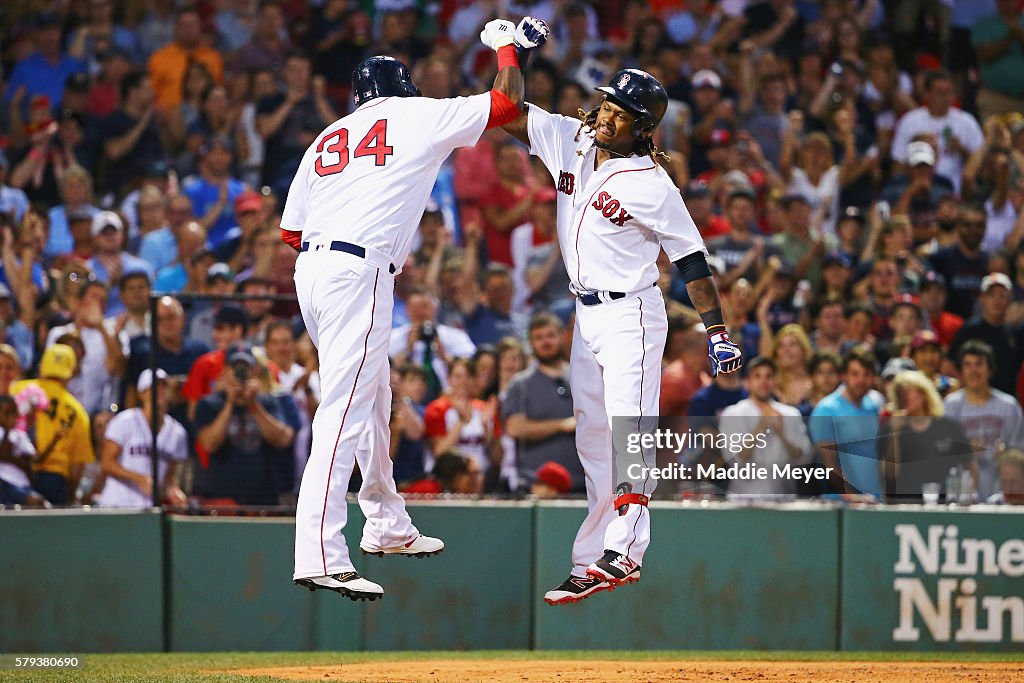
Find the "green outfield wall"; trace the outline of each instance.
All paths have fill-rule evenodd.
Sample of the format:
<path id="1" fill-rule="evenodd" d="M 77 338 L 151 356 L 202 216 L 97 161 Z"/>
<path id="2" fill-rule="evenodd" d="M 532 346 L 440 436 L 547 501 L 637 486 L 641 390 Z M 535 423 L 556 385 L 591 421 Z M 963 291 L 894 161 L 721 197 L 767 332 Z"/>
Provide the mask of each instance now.
<path id="1" fill-rule="evenodd" d="M 157 512 L 119 513 L 92 511 L 0 513 L 3 576 L 0 580 L 0 652 L 20 652 L 496 649 L 711 649 L 1019 651 L 1024 645 L 1024 511 L 990 509 L 846 508 L 796 504 L 766 508 L 653 503 L 653 539 L 640 582 L 576 605 L 554 608 L 543 603 L 541 595 L 568 575 L 572 539 L 586 511 L 583 502 L 429 502 L 408 504 L 419 529 L 446 539 L 445 554 L 427 559 L 358 555 L 362 516 L 353 504 L 346 536 L 361 572 L 386 587 L 385 600 L 358 604 L 324 592 L 312 593 L 292 585 L 293 519 L 162 516 Z"/>

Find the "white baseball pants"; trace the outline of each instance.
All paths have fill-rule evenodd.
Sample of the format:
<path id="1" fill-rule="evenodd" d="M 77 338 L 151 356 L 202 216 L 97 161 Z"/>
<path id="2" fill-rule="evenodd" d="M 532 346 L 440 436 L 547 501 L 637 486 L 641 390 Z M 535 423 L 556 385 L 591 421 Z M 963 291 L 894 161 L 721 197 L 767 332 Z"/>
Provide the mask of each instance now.
<path id="1" fill-rule="evenodd" d="M 342 531 L 347 521 L 346 491 L 356 462 L 364 479 L 357 499 L 366 518 L 361 544 L 373 548 L 392 547 L 406 542 L 418 534 L 396 489 L 389 454 L 391 396 L 388 354 L 392 315 L 394 276 L 365 260 L 346 253 L 324 249 L 300 253 L 294 272 L 297 294 L 304 323 L 319 354 L 322 400 L 313 420 L 311 452 L 302 477 L 296 510 L 295 579 L 329 575 L 354 570 Z"/>
<path id="2" fill-rule="evenodd" d="M 574 576 L 585 576 L 586 567 L 601 557 L 605 550 L 614 550 L 641 564 L 650 540 L 650 516 L 646 505 L 630 504 L 625 515 L 620 516 L 613 506 L 618 483 L 613 456 L 613 417 L 620 426 L 625 417 L 658 416 L 662 360 L 668 329 L 666 309 L 659 289 L 652 287 L 621 299 L 588 307 L 577 301 L 570 365 L 571 384 L 577 421 L 576 446 L 585 473 L 588 502 L 588 514 L 577 534 L 572 553 Z M 658 481 L 645 477 L 635 482 L 634 493 L 652 494 Z M 649 450 L 635 457 L 649 467 L 656 467 L 654 450 Z"/>

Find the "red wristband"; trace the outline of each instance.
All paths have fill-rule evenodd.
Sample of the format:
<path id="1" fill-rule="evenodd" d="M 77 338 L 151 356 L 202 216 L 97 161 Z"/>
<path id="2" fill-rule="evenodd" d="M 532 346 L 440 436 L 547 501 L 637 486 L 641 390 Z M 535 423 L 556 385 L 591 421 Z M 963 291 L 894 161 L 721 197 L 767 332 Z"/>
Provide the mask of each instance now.
<path id="1" fill-rule="evenodd" d="M 512 67 L 519 68 L 518 56 L 515 46 L 510 44 L 499 48 L 497 52 L 498 69 L 499 71 L 506 67 Z"/>

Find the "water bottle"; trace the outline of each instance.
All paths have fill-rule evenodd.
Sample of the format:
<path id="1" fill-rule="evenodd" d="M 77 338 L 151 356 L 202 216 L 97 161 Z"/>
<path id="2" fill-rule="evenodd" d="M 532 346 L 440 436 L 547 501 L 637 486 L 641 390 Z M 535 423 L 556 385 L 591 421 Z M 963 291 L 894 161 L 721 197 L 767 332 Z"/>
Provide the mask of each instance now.
<path id="1" fill-rule="evenodd" d="M 945 484 L 945 500 L 947 504 L 953 504 L 957 503 L 959 499 L 960 480 L 959 467 L 951 467 L 947 476 Z"/>
<path id="2" fill-rule="evenodd" d="M 975 501 L 975 491 L 973 478 L 970 471 L 965 468 L 961 468 L 960 476 L 959 495 L 958 501 L 962 505 L 972 505 Z"/>

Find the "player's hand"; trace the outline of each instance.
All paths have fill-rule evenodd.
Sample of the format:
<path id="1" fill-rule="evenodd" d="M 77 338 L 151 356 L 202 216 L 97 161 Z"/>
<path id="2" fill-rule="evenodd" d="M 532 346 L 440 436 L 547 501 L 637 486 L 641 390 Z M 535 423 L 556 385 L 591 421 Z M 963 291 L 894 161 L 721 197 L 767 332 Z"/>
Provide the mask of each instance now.
<path id="1" fill-rule="evenodd" d="M 504 46 L 513 44 L 515 40 L 516 28 L 515 24 L 509 20 L 499 19 L 495 19 L 488 22 L 484 27 L 480 34 L 481 42 L 488 47 L 496 51 L 500 48 Z"/>
<path id="2" fill-rule="evenodd" d="M 550 31 L 545 22 L 537 18 L 526 16 L 520 22 L 515 30 L 514 39 L 515 45 L 522 50 L 529 50 L 541 47 L 545 44 L 550 35 Z"/>
<path id="3" fill-rule="evenodd" d="M 741 349 L 736 343 L 732 341 L 727 331 L 713 334 L 708 336 L 708 346 L 712 369 L 712 375 L 716 377 L 719 372 L 728 374 L 739 370 L 742 366 L 743 362 Z"/>

